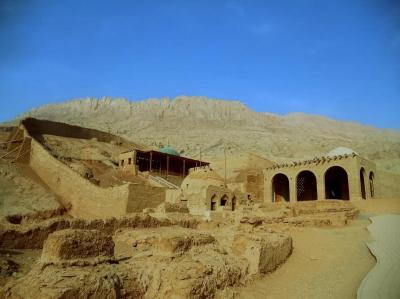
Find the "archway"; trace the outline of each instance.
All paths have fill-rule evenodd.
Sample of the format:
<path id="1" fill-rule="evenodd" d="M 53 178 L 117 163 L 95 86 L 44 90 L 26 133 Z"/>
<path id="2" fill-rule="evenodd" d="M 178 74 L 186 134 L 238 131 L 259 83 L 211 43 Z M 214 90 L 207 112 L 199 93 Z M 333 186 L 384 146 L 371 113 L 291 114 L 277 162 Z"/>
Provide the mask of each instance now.
<path id="1" fill-rule="evenodd" d="M 317 184 L 315 175 L 310 171 L 305 170 L 299 173 L 297 177 L 296 183 L 297 191 L 297 201 L 317 200 Z"/>
<path id="2" fill-rule="evenodd" d="M 366 195 L 365 182 L 364 177 L 365 179 L 365 172 L 364 168 L 361 168 L 360 171 L 360 179 L 361 193 L 362 199 L 366 199 Z"/>
<path id="3" fill-rule="evenodd" d="M 375 195 L 374 184 L 374 173 L 371 171 L 369 175 L 370 192 L 370 194 L 372 199 Z"/>
<path id="4" fill-rule="evenodd" d="M 225 194 L 221 197 L 220 201 L 220 205 L 221 207 L 225 207 L 228 201 L 228 196 Z"/>
<path id="5" fill-rule="evenodd" d="M 272 188 L 273 202 L 280 202 L 282 201 L 289 202 L 290 198 L 289 187 L 289 180 L 287 176 L 283 174 L 280 173 L 275 175 L 272 180 Z"/>
<path id="6" fill-rule="evenodd" d="M 346 171 L 342 167 L 334 166 L 330 168 L 325 172 L 325 193 L 326 199 L 338 199 L 349 200 L 349 193 L 348 176 Z"/>

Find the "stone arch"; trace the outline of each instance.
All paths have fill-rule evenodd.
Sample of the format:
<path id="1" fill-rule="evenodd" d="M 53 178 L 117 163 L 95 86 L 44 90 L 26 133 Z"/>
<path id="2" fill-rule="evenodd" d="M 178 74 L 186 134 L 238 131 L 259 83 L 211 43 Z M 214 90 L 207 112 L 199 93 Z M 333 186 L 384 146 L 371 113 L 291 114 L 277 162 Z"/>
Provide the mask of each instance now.
<path id="1" fill-rule="evenodd" d="M 211 197 L 210 202 L 210 207 L 211 211 L 215 211 L 217 208 L 217 197 L 214 193 Z"/>
<path id="2" fill-rule="evenodd" d="M 317 200 L 317 182 L 316 177 L 314 173 L 308 170 L 305 170 L 300 172 L 297 176 L 296 181 L 297 197 L 297 201 Z"/>
<path id="3" fill-rule="evenodd" d="M 374 198 L 375 194 L 374 183 L 374 173 L 371 171 L 370 170 L 369 178 L 370 194 L 371 198 Z"/>
<path id="4" fill-rule="evenodd" d="M 360 170 L 360 181 L 361 195 L 362 199 L 366 199 L 366 195 L 365 180 L 365 169 L 362 167 Z"/>
<path id="5" fill-rule="evenodd" d="M 289 182 L 289 180 L 287 176 L 281 173 L 277 173 L 272 179 L 272 196 L 273 202 L 279 202 L 283 201 L 288 202 L 290 201 Z"/>
<path id="6" fill-rule="evenodd" d="M 345 169 L 339 166 L 331 166 L 325 173 L 325 193 L 326 199 L 338 199 L 349 200 L 349 192 L 348 175 Z"/>
<path id="7" fill-rule="evenodd" d="M 223 207 L 224 207 L 228 204 L 229 198 L 225 193 L 221 198 L 220 201 L 220 206 Z"/>

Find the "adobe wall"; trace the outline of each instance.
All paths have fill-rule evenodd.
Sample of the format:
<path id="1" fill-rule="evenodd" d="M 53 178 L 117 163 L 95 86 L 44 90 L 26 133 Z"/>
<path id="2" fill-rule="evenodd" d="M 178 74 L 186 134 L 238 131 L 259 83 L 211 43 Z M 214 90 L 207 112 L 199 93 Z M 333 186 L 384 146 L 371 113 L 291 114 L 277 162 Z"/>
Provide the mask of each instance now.
<path id="1" fill-rule="evenodd" d="M 168 203 L 174 204 L 181 203 L 182 199 L 183 201 L 183 197 L 182 190 L 180 189 L 168 189 L 166 190 L 165 201 Z"/>
<path id="2" fill-rule="evenodd" d="M 128 213 L 137 212 L 142 212 L 146 208 L 155 208 L 159 205 L 165 201 L 166 195 L 166 188 L 156 187 L 143 185 L 133 184 L 129 184 L 129 193 L 126 212 Z"/>
<path id="3" fill-rule="evenodd" d="M 110 141 L 125 143 L 131 143 L 126 140 L 120 137 L 104 132 L 95 129 L 91 129 L 62 123 L 45 120 L 40 120 L 32 118 L 27 118 L 21 121 L 21 122 L 25 128 L 29 131 L 30 135 L 35 136 L 42 134 L 46 134 L 59 136 L 63 137 L 83 139 L 90 139 L 95 138 L 101 142 L 112 142 Z"/>
<path id="4" fill-rule="evenodd" d="M 264 177 L 262 172 L 260 171 L 256 171 L 252 172 L 249 172 L 247 175 L 245 187 L 246 189 L 246 193 L 250 193 L 253 200 L 253 201 L 258 202 L 263 202 L 264 198 L 264 189 L 263 191 L 264 183 Z"/>
<path id="5" fill-rule="evenodd" d="M 318 200 L 322 200 L 326 199 L 325 192 L 325 174 L 328 169 L 334 166 L 340 166 L 347 172 L 348 178 L 350 200 L 361 199 L 361 191 L 360 170 L 361 166 L 365 166 L 366 172 L 374 171 L 376 181 L 375 186 L 378 186 L 375 164 L 356 155 L 345 156 L 319 159 L 317 162 L 312 160 L 292 163 L 282 166 L 277 166 L 264 170 L 264 197 L 266 202 L 273 202 L 273 194 L 272 181 L 275 175 L 280 173 L 286 175 L 289 180 L 289 184 L 290 202 L 297 202 L 297 188 L 296 184 L 298 174 L 304 170 L 311 171 L 316 176 L 317 184 L 317 194 Z M 367 193 L 369 193 L 369 183 L 366 182 Z M 376 191 L 374 195 L 378 195 Z"/>
<path id="6" fill-rule="evenodd" d="M 127 205 L 129 194 L 129 189 L 128 185 L 106 188 L 102 188 L 95 185 L 83 178 L 77 173 L 48 153 L 39 142 L 32 138 L 31 145 L 30 166 L 37 174 L 56 194 L 62 198 L 64 205 L 71 206 L 70 214 L 75 217 L 90 219 L 99 218 L 118 217 L 126 214 Z"/>
<path id="7" fill-rule="evenodd" d="M 155 208 L 165 200 L 165 188 L 160 188 L 135 184 L 126 184 L 119 186 L 106 188 L 102 188 L 81 177 L 78 173 L 51 155 L 45 148 L 36 138 L 35 134 L 57 134 L 61 136 L 77 138 L 96 138 L 100 141 L 106 141 L 106 142 L 118 140 L 118 137 L 99 131 L 46 121 L 31 119 L 25 119 L 20 125 L 12 134 L 13 139 L 24 137 L 26 141 L 21 148 L 21 150 L 30 152 L 26 161 L 44 183 L 50 187 L 60 198 L 65 207 L 70 207 L 70 216 L 88 219 L 118 217 L 124 215 L 128 212 L 140 212 L 145 208 Z M 66 128 L 73 128 L 71 135 L 71 131 L 65 131 Z M 29 128 L 24 127 L 27 123 Z M 45 127 L 46 123 L 50 127 Z M 31 130 L 35 133 L 31 135 Z"/>
<path id="8" fill-rule="evenodd" d="M 136 158 L 136 151 L 134 150 L 128 152 L 122 153 L 119 156 L 119 166 L 117 167 L 123 171 L 129 172 L 130 173 L 134 175 L 137 175 L 138 169 L 137 171 Z M 129 163 L 130 161 L 130 165 Z"/>
<path id="9" fill-rule="evenodd" d="M 187 200 L 187 206 L 190 212 L 190 214 L 195 215 L 203 215 L 205 211 L 211 210 L 210 209 L 207 205 L 206 199 L 207 197 L 207 189 L 203 187 L 204 188 L 198 188 L 196 191 L 198 192 L 189 193 L 191 194 L 186 194 L 183 198 Z"/>

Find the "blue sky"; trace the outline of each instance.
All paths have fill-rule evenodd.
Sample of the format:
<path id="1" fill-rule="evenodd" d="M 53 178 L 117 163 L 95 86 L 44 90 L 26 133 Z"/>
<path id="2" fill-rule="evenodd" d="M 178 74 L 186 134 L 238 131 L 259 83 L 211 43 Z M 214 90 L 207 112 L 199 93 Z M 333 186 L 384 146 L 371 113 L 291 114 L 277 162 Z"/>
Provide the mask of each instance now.
<path id="1" fill-rule="evenodd" d="M 0 0 L 0 121 L 8 120 L 27 110 L 44 104 L 64 101 L 74 97 L 100 96 L 125 97 L 131 100 L 139 100 L 151 97 L 174 97 L 180 95 L 198 95 L 216 98 L 240 100 L 256 111 L 282 114 L 297 112 L 325 115 L 336 119 L 354 121 L 379 127 L 400 129 L 400 1 L 378 0 L 347 0 L 207 1 L 108 1 Z"/>

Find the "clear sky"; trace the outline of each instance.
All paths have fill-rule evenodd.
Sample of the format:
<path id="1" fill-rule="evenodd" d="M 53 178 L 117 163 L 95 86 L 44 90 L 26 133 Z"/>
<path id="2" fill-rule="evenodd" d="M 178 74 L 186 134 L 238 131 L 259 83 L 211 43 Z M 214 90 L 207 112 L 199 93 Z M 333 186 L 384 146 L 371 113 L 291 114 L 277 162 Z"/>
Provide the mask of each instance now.
<path id="1" fill-rule="evenodd" d="M 0 121 L 8 120 L 31 108 L 77 97 L 100 96 L 125 97 L 131 100 L 139 100 L 151 97 L 174 97 L 180 95 L 198 95 L 216 98 L 240 100 L 256 111 L 278 113 L 301 112 L 324 115 L 336 119 L 354 121 L 379 127 L 400 129 L 400 0 L 316 0 L 236 1 L 232 0 L 194 1 L 161 1 L 39 0 L 35 1 L 0 0 Z"/>

